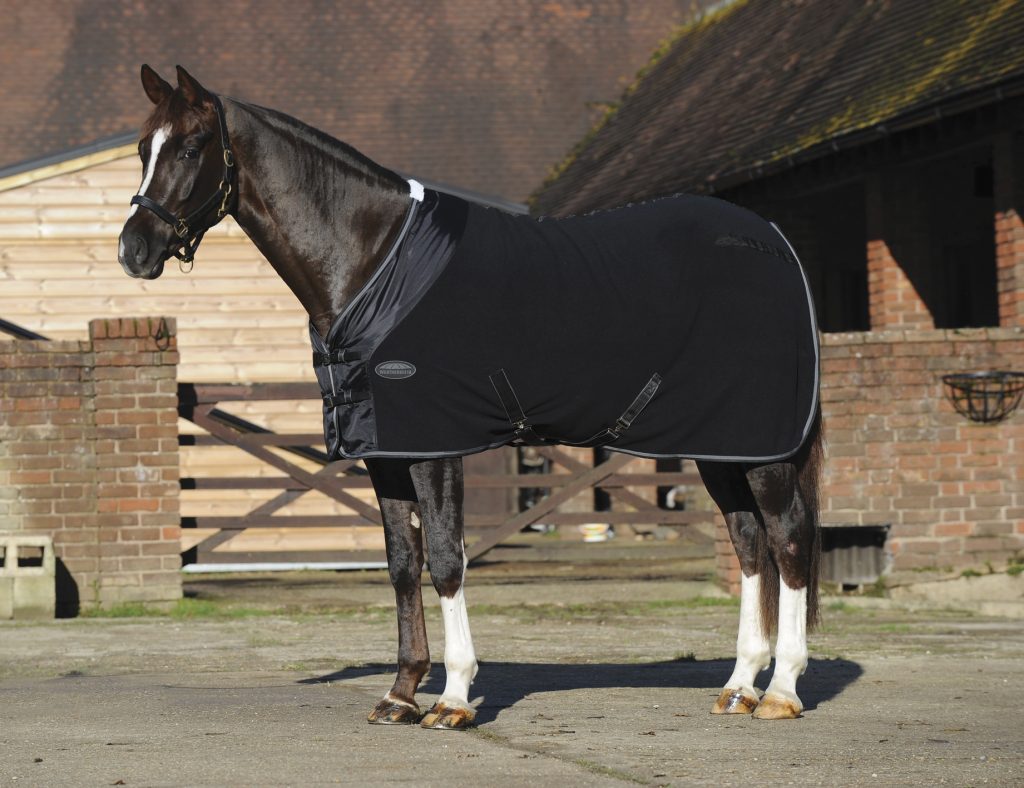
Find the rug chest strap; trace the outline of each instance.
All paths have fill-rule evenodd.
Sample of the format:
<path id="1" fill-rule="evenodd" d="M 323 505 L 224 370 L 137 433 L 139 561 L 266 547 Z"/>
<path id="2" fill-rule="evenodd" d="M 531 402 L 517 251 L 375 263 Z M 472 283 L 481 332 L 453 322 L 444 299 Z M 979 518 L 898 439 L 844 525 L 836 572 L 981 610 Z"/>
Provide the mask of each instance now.
<path id="1" fill-rule="evenodd" d="M 362 388 L 344 389 L 336 393 L 324 395 L 322 399 L 325 407 L 332 408 L 351 405 L 370 399 L 368 389 Z"/>
<path id="2" fill-rule="evenodd" d="M 312 362 L 314 367 L 357 362 L 362 360 L 360 355 L 350 350 L 344 349 L 334 349 L 327 352 L 320 352 L 314 351 L 312 354 Z"/>
<path id="3" fill-rule="evenodd" d="M 613 426 L 604 429 L 583 441 L 577 442 L 561 441 L 540 437 L 529 422 L 504 369 L 500 369 L 489 376 L 492 384 L 514 429 L 515 439 L 527 445 L 539 445 L 561 443 L 571 446 L 588 447 L 606 445 L 618 439 L 632 424 L 653 398 L 662 382 L 662 377 L 655 372 L 629 406 L 618 418 Z"/>

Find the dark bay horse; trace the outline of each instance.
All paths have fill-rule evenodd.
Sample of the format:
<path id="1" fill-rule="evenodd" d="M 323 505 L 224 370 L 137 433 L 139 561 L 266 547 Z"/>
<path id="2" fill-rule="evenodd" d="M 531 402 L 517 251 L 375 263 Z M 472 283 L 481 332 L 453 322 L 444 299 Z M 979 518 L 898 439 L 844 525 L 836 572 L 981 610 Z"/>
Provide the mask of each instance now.
<path id="1" fill-rule="evenodd" d="M 419 186 L 372 162 L 348 146 L 283 114 L 212 94 L 179 66 L 176 89 L 144 65 L 141 84 L 155 108 L 143 127 L 139 147 L 144 177 L 119 240 L 119 261 L 128 275 L 151 280 L 159 276 L 170 255 L 190 262 L 205 231 L 230 214 L 303 304 L 315 332 L 326 338 L 334 322 L 373 275 L 400 234 Z M 817 582 L 819 549 L 818 494 L 822 449 L 821 420 L 816 404 L 801 446 L 793 455 L 771 462 L 697 461 L 707 489 L 723 513 L 740 562 L 742 592 L 736 666 L 711 711 L 716 714 L 751 713 L 762 719 L 795 718 L 803 711 L 795 686 L 807 663 L 806 631 L 817 619 Z M 383 518 L 389 571 L 396 595 L 399 633 L 398 672 L 393 687 L 369 714 L 370 723 L 419 723 L 428 728 L 464 728 L 474 721 L 467 691 L 478 670 L 463 591 L 466 564 L 463 531 L 463 481 L 461 457 L 396 457 L 366 459 Z M 430 576 L 443 605 L 446 683 L 441 699 L 423 716 L 414 697 L 430 663 L 420 588 L 426 538 Z M 777 629 L 775 670 L 763 697 L 754 686 L 756 676 L 771 663 L 770 634 Z M 747 244 L 750 239 L 729 238 L 729 244 Z"/>

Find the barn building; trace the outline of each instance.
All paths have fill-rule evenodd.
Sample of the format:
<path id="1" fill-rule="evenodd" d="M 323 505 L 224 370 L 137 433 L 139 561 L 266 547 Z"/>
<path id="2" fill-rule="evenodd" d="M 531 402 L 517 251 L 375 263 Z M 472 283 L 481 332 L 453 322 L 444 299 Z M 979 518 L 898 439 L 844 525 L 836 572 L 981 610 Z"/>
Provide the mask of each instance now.
<path id="1" fill-rule="evenodd" d="M 641 76 L 530 200 L 536 214 L 577 214 L 679 192 L 710 194 L 753 209 L 780 224 L 796 248 L 810 277 L 823 338 L 823 405 L 830 454 L 822 516 L 828 526 L 826 575 L 839 582 L 864 583 L 887 571 L 960 572 L 964 566 L 1005 565 L 1024 549 L 1024 410 L 991 424 L 969 421 L 954 411 L 943 374 L 995 370 L 1024 371 L 1024 3 L 838 0 L 815 2 L 751 0 L 728 3 L 679 31 L 674 40 L 657 52 Z M 738 569 L 720 530 L 720 569 L 734 583 Z"/>
<path id="2" fill-rule="evenodd" d="M 135 134 L 150 108 L 139 83 L 139 65 L 147 61 L 168 78 L 179 61 L 213 90 L 282 110 L 345 140 L 381 163 L 429 182 L 517 209 L 561 154 L 626 86 L 653 48 L 705 1 L 659 0 L 648 3 L 448 0 L 422 7 L 392 0 L 326 6 L 304 0 L 283 5 L 240 2 L 156 4 L 74 1 L 55 12 L 48 4 L 16 4 L 0 27 L 0 89 L 5 101 L 0 126 L 0 318 L 51 339 L 50 344 L 13 340 L 0 332 L 0 528 L 53 533 L 60 561 L 79 602 L 158 601 L 180 595 L 178 521 L 237 517 L 295 491 L 275 489 L 270 478 L 258 489 L 177 490 L 177 477 L 279 476 L 281 472 L 231 447 L 182 445 L 180 470 L 161 467 L 177 434 L 173 381 L 200 385 L 312 381 L 306 320 L 299 304 L 230 219 L 208 234 L 189 277 L 170 266 L 162 278 L 148 283 L 126 278 L 116 260 L 116 240 L 141 177 Z M 283 549 L 322 557 L 383 546 L 379 528 L 309 529 L 245 533 L 250 554 Z M 321 403 L 314 399 L 227 405 L 235 416 L 279 432 L 318 433 Z M 313 490 L 275 509 L 275 514 L 307 519 L 351 516 L 353 509 Z M 131 393 L 121 380 L 129 366 L 150 382 Z M 182 420 L 184 443 L 202 444 L 202 431 Z M 354 491 L 356 507 L 373 497 L 365 486 Z M 69 460 L 50 457 L 56 444 L 68 447 Z M 150 330 L 165 337 L 163 347 L 153 346 Z M 300 457 L 293 460 L 310 473 L 315 468 Z"/>

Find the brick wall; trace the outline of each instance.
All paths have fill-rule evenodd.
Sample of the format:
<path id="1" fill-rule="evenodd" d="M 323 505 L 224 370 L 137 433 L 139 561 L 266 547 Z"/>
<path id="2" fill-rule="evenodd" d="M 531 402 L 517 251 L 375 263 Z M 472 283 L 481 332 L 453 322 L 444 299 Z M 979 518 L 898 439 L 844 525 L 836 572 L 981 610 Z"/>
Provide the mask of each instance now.
<path id="1" fill-rule="evenodd" d="M 978 424 L 954 412 L 940 379 L 944 373 L 996 369 L 1024 371 L 1024 328 L 972 329 L 824 334 L 822 352 L 822 399 L 828 449 L 822 504 L 822 522 L 833 524 L 891 525 L 888 543 L 895 572 L 926 568 L 1002 566 L 1014 552 L 1024 550 L 1024 406 L 999 424 Z M 718 573 L 724 585 L 738 589 L 739 570 L 722 522 L 718 524 Z"/>
<path id="2" fill-rule="evenodd" d="M 924 282 L 913 282 L 907 268 L 913 269 L 913 258 L 927 258 L 920 248 L 927 238 L 925 218 L 919 207 L 923 202 L 912 193 L 922 186 L 911 178 L 897 178 L 894 173 L 887 173 L 885 179 L 880 173 L 871 173 L 865 178 L 868 290 L 870 324 L 873 329 L 902 328 L 930 328 L 934 326 L 933 318 L 918 289 Z M 894 253 L 893 242 L 897 237 L 901 243 L 901 254 Z M 925 272 L 915 271 L 919 280 Z"/>
<path id="3" fill-rule="evenodd" d="M 998 299 L 1000 326 L 1024 326 L 1024 134 L 1007 132 L 997 135 L 993 144 L 995 205 L 995 231 Z"/>
<path id="4" fill-rule="evenodd" d="M 63 615 L 73 615 L 78 608 L 129 601 L 165 603 L 181 598 L 176 372 L 178 358 L 173 319 L 93 319 L 88 341 L 0 342 L 0 530 L 50 533 L 58 560 L 58 607 Z"/>

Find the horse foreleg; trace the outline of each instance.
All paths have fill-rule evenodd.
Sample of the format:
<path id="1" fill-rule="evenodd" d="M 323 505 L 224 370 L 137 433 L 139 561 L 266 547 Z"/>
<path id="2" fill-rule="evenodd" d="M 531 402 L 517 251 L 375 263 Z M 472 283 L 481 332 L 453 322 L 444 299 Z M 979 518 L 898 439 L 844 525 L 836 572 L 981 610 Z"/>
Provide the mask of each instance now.
<path id="1" fill-rule="evenodd" d="M 477 672 L 477 663 L 470 630 L 463 586 L 466 565 L 463 511 L 463 475 L 461 459 L 456 458 L 418 463 L 412 467 L 412 476 L 419 502 L 428 548 L 430 575 L 441 602 L 445 635 L 445 656 L 446 682 L 443 694 L 424 717 L 421 724 L 429 728 L 456 729 L 470 727 L 475 717 L 475 711 L 470 705 L 468 697 L 469 687 Z"/>
<path id="2" fill-rule="evenodd" d="M 395 591 L 399 634 L 398 673 L 392 688 L 368 715 L 368 722 L 379 724 L 416 724 L 422 717 L 422 713 L 415 701 L 416 690 L 430 667 L 430 661 L 421 595 L 421 576 L 423 557 L 421 529 L 413 525 L 412 518 L 416 505 L 409 460 L 371 459 L 366 462 L 377 494 L 383 520 L 390 578 Z"/>
<path id="3" fill-rule="evenodd" d="M 765 522 L 769 547 L 780 576 L 778 611 L 778 630 L 775 652 L 775 666 L 771 681 L 754 716 L 763 719 L 791 719 L 800 716 L 804 707 L 796 691 L 797 678 L 806 670 L 808 659 L 807 637 L 808 601 L 808 586 L 816 580 L 811 574 L 816 524 L 812 513 L 801 493 L 796 466 L 789 463 L 776 463 L 752 470 L 747 476 Z"/>

